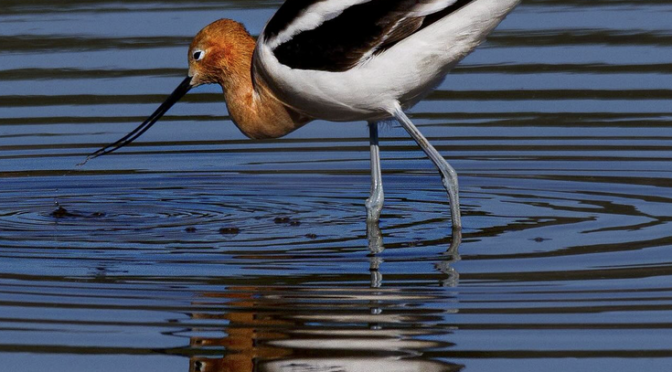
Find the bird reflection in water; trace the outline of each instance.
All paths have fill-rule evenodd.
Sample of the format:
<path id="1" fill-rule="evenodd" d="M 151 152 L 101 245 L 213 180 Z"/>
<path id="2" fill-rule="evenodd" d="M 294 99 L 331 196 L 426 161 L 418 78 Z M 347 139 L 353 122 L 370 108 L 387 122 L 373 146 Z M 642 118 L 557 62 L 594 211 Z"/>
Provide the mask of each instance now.
<path id="1" fill-rule="evenodd" d="M 226 321 L 225 329 L 199 328 L 190 332 L 225 332 L 225 337 L 190 336 L 190 344 L 193 354 L 190 363 L 190 372 L 370 372 L 374 371 L 409 372 L 461 371 L 464 366 L 422 356 L 424 351 L 449 348 L 454 345 L 445 341 L 452 329 L 441 330 L 436 323 L 445 323 L 445 317 L 458 311 L 449 304 L 456 302 L 454 294 L 440 287 L 448 285 L 455 286 L 459 277 L 450 264 L 459 259 L 457 249 L 461 240 L 459 232 L 453 235 L 453 240 L 443 259 L 436 265 L 439 281 L 435 289 L 419 289 L 413 286 L 384 287 L 383 274 L 385 263 L 380 253 L 384 250 L 381 231 L 375 226 L 368 229 L 371 287 L 339 286 L 346 279 L 335 277 L 309 277 L 306 282 L 284 287 L 244 286 L 230 287 L 222 293 L 204 293 L 194 305 L 226 308 L 222 313 L 192 313 L 192 320 Z"/>

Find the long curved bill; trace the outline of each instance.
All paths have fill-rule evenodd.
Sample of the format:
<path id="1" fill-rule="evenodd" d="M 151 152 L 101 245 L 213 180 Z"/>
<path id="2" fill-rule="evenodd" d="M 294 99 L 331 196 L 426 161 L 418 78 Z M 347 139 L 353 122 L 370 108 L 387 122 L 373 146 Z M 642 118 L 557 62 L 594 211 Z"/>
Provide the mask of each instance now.
<path id="1" fill-rule="evenodd" d="M 82 165 L 88 161 L 97 157 L 111 153 L 129 144 L 146 132 L 154 124 L 177 102 L 192 89 L 191 81 L 191 77 L 186 77 L 181 83 L 167 98 L 152 115 L 147 118 L 143 123 L 121 139 L 89 155 Z"/>

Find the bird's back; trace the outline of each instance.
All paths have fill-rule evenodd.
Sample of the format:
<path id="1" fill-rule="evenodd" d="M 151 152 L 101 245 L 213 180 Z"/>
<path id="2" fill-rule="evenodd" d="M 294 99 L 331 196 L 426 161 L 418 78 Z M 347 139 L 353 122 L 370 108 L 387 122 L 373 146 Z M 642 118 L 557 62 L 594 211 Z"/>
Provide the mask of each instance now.
<path id="1" fill-rule="evenodd" d="M 287 0 L 268 23 L 258 41 L 253 64 L 255 78 L 270 88 L 280 100 L 308 116 L 336 121 L 381 119 L 388 116 L 395 101 L 409 107 L 431 91 L 456 64 L 482 42 L 485 38 L 521 0 Z"/>

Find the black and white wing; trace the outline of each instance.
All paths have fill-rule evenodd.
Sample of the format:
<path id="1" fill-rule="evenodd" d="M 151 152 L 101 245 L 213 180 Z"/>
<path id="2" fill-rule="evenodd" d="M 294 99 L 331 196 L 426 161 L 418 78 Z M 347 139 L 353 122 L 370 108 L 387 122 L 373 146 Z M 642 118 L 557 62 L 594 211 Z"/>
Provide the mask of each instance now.
<path id="1" fill-rule="evenodd" d="M 397 43 L 442 18 L 475 0 L 287 0 L 268 23 L 260 37 L 260 42 L 268 45 L 280 64 L 296 69 L 338 72 L 347 71 L 365 62 L 370 58 L 385 51 Z"/>

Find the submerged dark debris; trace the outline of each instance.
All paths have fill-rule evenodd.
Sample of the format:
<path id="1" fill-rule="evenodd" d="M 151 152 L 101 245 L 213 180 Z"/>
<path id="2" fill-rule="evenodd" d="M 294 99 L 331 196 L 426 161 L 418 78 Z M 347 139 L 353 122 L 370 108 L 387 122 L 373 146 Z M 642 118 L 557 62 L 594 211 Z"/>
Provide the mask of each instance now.
<path id="1" fill-rule="evenodd" d="M 279 224 L 288 224 L 291 226 L 300 226 L 301 224 L 300 220 L 292 219 L 289 217 L 283 216 L 285 217 L 277 217 L 274 219 L 274 223 Z"/>
<path id="2" fill-rule="evenodd" d="M 77 214 L 73 214 L 63 207 L 62 206 L 58 206 L 58 208 L 50 214 L 53 217 L 59 219 L 59 218 L 74 217 L 78 216 Z"/>
<path id="3" fill-rule="evenodd" d="M 225 227 L 219 229 L 219 233 L 223 235 L 236 235 L 240 233 L 240 229 L 236 227 Z"/>

